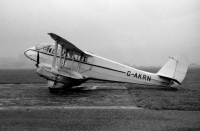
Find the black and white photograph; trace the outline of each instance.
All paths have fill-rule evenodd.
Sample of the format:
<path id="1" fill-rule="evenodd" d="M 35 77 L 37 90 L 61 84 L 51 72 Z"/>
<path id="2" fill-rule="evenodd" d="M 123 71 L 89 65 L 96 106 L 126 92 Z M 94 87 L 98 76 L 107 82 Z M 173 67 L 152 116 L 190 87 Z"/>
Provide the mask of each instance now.
<path id="1" fill-rule="evenodd" d="M 5 131 L 125 131 L 200 131 L 200 126 L 200 7 L 200 0 L 194 0 L 84 0 L 0 0 L 0 130 Z"/>

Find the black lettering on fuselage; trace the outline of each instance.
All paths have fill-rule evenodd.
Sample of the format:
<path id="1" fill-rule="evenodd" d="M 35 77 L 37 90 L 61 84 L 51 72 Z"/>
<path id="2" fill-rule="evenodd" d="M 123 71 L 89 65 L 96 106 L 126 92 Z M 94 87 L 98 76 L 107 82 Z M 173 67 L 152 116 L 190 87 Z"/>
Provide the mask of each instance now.
<path id="1" fill-rule="evenodd" d="M 138 79 L 141 79 L 142 78 L 142 74 L 139 74 L 138 77 Z"/>
<path id="2" fill-rule="evenodd" d="M 127 76 L 130 76 L 131 75 L 131 71 L 127 71 Z"/>
<path id="3" fill-rule="evenodd" d="M 127 71 L 127 76 L 131 76 L 131 74 L 133 78 L 142 79 L 142 80 L 151 81 L 151 76 L 149 76 L 137 73 L 133 74 L 135 73 L 131 73 L 131 71 Z"/>
<path id="4" fill-rule="evenodd" d="M 137 78 L 137 73 L 135 73 L 134 77 Z"/>
<path id="5" fill-rule="evenodd" d="M 146 74 L 145 76 L 144 74 L 142 79 L 145 80 L 146 80 Z"/>
<path id="6" fill-rule="evenodd" d="M 147 81 L 151 81 L 151 76 L 147 76 Z"/>

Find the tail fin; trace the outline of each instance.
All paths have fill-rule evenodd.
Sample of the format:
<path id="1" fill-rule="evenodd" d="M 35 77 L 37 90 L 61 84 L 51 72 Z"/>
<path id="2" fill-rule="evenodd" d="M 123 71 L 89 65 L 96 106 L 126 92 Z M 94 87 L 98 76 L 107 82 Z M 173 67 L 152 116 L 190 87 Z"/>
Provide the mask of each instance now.
<path id="1" fill-rule="evenodd" d="M 184 79 L 186 75 L 188 69 L 189 61 L 187 54 L 182 54 L 177 57 L 173 57 L 175 58 L 170 57 L 171 59 L 158 71 L 157 75 L 160 75 L 158 76 L 163 77 L 171 80 L 172 81 L 171 86 L 173 86 L 180 85 L 181 83 Z"/>

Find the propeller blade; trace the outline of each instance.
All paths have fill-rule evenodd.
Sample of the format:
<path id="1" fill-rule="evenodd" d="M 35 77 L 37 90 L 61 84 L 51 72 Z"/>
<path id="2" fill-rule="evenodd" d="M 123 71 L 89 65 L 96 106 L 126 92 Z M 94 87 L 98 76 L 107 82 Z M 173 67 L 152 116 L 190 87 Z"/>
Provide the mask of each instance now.
<path id="1" fill-rule="evenodd" d="M 39 63 L 39 52 L 38 50 L 37 56 L 37 60 L 36 67 L 38 67 Z"/>

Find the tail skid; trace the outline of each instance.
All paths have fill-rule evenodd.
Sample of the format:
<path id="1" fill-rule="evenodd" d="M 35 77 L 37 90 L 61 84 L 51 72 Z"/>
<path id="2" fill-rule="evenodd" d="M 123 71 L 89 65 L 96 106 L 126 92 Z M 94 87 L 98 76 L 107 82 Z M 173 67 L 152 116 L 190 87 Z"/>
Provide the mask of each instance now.
<path id="1" fill-rule="evenodd" d="M 171 59 L 158 71 L 157 75 L 161 77 L 161 78 L 170 79 L 172 83 L 171 82 L 171 87 L 178 85 L 182 84 L 181 83 L 184 79 L 186 75 L 188 69 L 189 61 L 187 54 L 182 54 L 177 57 L 170 57 Z"/>

